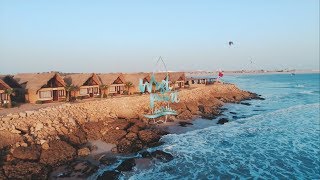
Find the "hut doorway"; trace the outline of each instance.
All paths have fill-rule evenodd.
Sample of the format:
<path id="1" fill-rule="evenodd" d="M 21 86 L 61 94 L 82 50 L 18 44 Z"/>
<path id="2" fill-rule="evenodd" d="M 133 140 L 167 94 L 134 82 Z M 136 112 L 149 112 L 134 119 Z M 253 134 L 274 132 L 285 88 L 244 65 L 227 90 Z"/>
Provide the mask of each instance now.
<path id="1" fill-rule="evenodd" d="M 53 90 L 53 101 L 58 101 L 58 97 L 59 93 L 58 95 L 58 90 Z"/>

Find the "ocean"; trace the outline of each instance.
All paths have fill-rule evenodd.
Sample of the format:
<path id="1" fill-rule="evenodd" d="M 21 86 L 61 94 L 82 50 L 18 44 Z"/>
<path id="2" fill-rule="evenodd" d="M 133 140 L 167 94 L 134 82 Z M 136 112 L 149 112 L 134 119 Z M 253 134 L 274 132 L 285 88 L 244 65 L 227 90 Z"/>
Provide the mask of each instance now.
<path id="1" fill-rule="evenodd" d="M 236 75 L 223 77 L 223 81 L 237 84 L 242 89 L 260 94 L 266 100 L 255 100 L 245 101 L 250 104 L 228 104 L 224 106 L 225 110 L 222 117 L 227 117 L 231 121 L 223 125 L 216 125 L 217 120 L 211 120 L 198 119 L 194 121 L 194 125 L 179 129 L 175 133 L 167 135 L 162 138 L 165 143 L 161 146 L 149 149 L 151 151 L 159 149 L 172 154 L 175 159 L 166 163 L 157 161 L 146 168 L 135 168 L 133 172 L 125 173 L 121 179 L 320 179 L 320 116 L 319 103 L 320 99 L 319 90 L 319 74 L 276 74 L 272 75 Z"/>

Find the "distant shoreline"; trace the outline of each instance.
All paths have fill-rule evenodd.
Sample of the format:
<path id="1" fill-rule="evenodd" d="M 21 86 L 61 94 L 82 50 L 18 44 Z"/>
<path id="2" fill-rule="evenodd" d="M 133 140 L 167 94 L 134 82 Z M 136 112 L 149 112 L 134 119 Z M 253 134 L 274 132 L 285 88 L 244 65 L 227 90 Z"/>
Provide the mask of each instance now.
<path id="1" fill-rule="evenodd" d="M 252 71 L 224 71 L 222 72 L 226 75 L 264 75 L 271 74 L 269 75 L 276 74 L 293 74 L 291 73 L 298 74 L 316 74 L 320 73 L 320 70 L 296 70 L 278 71 L 257 71 L 259 70 L 255 71 L 254 70 Z M 199 71 L 194 71 L 192 72 L 186 72 L 187 76 L 206 76 L 217 75 L 217 72 Z"/>

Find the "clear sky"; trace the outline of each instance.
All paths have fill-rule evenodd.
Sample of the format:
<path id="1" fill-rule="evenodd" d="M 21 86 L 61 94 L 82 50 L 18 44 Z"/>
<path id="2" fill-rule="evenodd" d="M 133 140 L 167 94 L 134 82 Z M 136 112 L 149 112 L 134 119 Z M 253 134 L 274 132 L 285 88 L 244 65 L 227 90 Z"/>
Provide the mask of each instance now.
<path id="1" fill-rule="evenodd" d="M 47 1 L 41 0 L 0 0 L 0 74 L 23 72 L 59 71 L 68 72 L 127 72 L 152 71 L 158 57 L 162 56 L 170 70 L 205 70 L 214 71 L 220 68 L 224 70 L 257 69 L 283 69 L 287 68 L 304 69 L 319 69 L 319 0 L 206 0 L 161 0 L 157 1 L 127 0 L 102 1 L 62 0 Z M 234 41 L 234 46 L 228 47 L 228 41 Z"/>

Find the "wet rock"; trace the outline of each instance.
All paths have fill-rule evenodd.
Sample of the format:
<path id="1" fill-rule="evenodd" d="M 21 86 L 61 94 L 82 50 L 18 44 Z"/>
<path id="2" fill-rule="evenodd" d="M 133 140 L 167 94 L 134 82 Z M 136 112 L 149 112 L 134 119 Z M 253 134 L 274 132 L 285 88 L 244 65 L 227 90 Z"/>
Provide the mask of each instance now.
<path id="1" fill-rule="evenodd" d="M 78 150 L 78 156 L 88 156 L 90 153 L 90 149 L 86 147 L 84 148 L 82 148 Z"/>
<path id="2" fill-rule="evenodd" d="M 101 180 L 115 180 L 119 179 L 120 175 L 120 172 L 114 171 L 105 171 L 104 173 L 97 177 L 99 178 L 96 179 Z"/>
<path id="3" fill-rule="evenodd" d="M 146 151 L 142 152 L 139 154 L 144 158 L 151 158 L 152 157 L 150 152 Z"/>
<path id="4" fill-rule="evenodd" d="M 173 160 L 174 157 L 170 154 L 160 150 L 157 150 L 151 153 L 151 155 L 152 157 L 160 160 L 166 162 Z"/>
<path id="5" fill-rule="evenodd" d="M 12 154 L 13 154 L 13 157 L 18 158 L 16 159 L 29 160 L 38 160 L 40 156 L 40 149 L 39 147 L 35 145 L 32 145 L 28 147 L 22 147 L 22 146 L 15 148 Z"/>
<path id="6" fill-rule="evenodd" d="M 185 122 L 181 121 L 179 122 L 179 126 L 184 127 L 186 127 L 188 125 L 193 125 L 193 124 L 189 122 Z"/>
<path id="7" fill-rule="evenodd" d="M 123 138 L 117 145 L 117 151 L 120 153 L 131 153 L 136 152 L 142 149 L 143 147 L 142 143 L 140 142 L 142 141 L 137 140 L 131 141 L 125 138 Z"/>
<path id="8" fill-rule="evenodd" d="M 139 131 L 138 135 L 140 139 L 143 143 L 148 144 L 155 142 L 158 142 L 161 137 L 158 133 L 150 129 L 145 130 Z"/>
<path id="9" fill-rule="evenodd" d="M 76 150 L 70 145 L 63 141 L 58 140 L 54 140 L 49 143 L 50 148 L 47 150 L 42 150 L 42 152 L 40 158 L 40 162 L 44 164 L 46 164 L 52 166 L 60 165 L 64 163 L 73 159 L 75 159 L 74 158 L 76 154 Z"/>
<path id="10" fill-rule="evenodd" d="M 55 179 L 65 178 L 68 179 L 80 179 L 87 178 L 97 171 L 98 170 L 98 166 L 92 164 L 88 161 L 85 161 L 79 160 L 70 163 L 64 166 L 58 167 L 51 175 L 52 177 L 50 178 Z"/>
<path id="11" fill-rule="evenodd" d="M 125 137 L 127 133 L 125 130 L 119 130 L 113 129 L 108 131 L 107 131 L 105 135 L 103 137 L 104 141 L 108 143 L 116 144 L 120 141 L 119 140 Z"/>
<path id="12" fill-rule="evenodd" d="M 127 159 L 122 162 L 116 169 L 119 171 L 131 171 L 135 165 L 136 165 L 135 160 L 134 158 L 129 158 L 131 159 Z"/>
<path id="13" fill-rule="evenodd" d="M 3 167 L 4 172 L 8 179 L 46 179 L 47 177 L 48 171 L 45 167 L 38 163 L 30 162 L 22 162 L 22 161 L 15 164 L 5 164 Z"/>
<path id="14" fill-rule="evenodd" d="M 107 165 L 111 165 L 117 162 L 117 158 L 114 157 L 104 156 L 100 158 L 99 162 L 102 164 Z"/>
<path id="15" fill-rule="evenodd" d="M 229 120 L 225 118 L 222 118 L 218 120 L 217 124 L 224 124 L 228 122 L 229 122 Z"/>
<path id="16" fill-rule="evenodd" d="M 240 104 L 248 106 L 251 106 L 251 104 L 246 102 L 241 102 Z"/>

